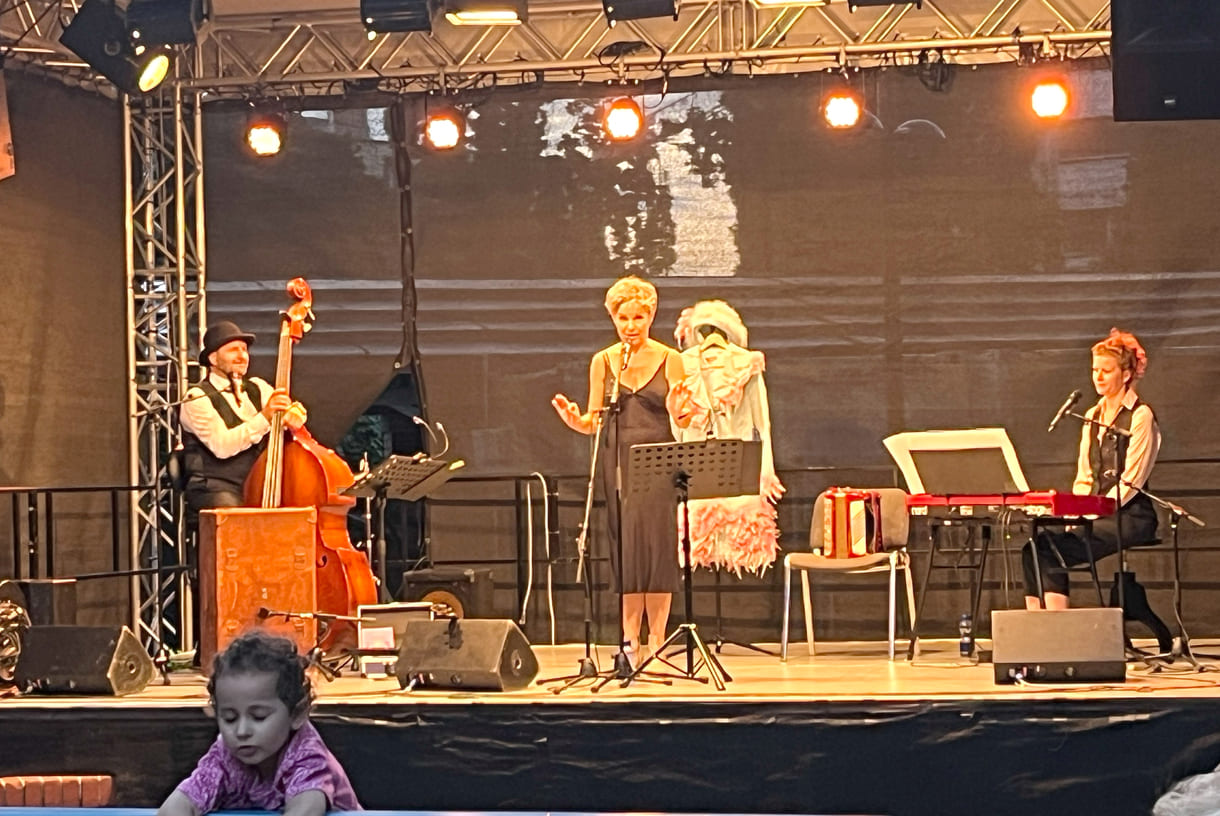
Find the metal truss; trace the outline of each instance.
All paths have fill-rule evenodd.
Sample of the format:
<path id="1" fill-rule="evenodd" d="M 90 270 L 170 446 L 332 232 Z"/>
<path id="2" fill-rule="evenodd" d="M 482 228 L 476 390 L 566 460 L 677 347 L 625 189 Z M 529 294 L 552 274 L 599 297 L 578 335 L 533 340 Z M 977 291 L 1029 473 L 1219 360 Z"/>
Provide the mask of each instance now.
<path id="1" fill-rule="evenodd" d="M 126 236 L 129 414 L 129 476 L 131 484 L 150 486 L 131 493 L 131 563 L 142 571 L 131 579 L 133 626 L 150 650 L 191 643 L 185 576 L 181 572 L 162 573 L 160 567 L 185 563 L 181 500 L 169 487 L 167 468 L 169 453 L 179 447 L 181 432 L 174 406 L 187 391 L 191 361 L 189 327 L 199 330 L 205 318 L 204 227 L 202 147 L 202 114 L 198 93 L 185 90 L 181 82 L 165 84 L 159 92 L 128 101 L 124 108 L 125 143 L 124 164 L 128 185 L 125 201 Z M 172 605 L 178 605 L 179 615 L 163 614 Z"/>
<path id="2" fill-rule="evenodd" d="M 617 81 L 674 76 L 781 73 L 945 59 L 965 63 L 1008 61 L 1033 57 L 1072 58 L 1106 53 L 1109 42 L 1109 4 L 1103 0 L 923 0 L 921 7 L 901 3 L 850 9 L 845 0 L 806 5 L 768 6 L 761 0 L 686 0 L 678 17 L 607 23 L 600 2 L 585 0 L 533 0 L 527 23 L 509 27 L 454 27 L 438 19 L 432 33 L 379 34 L 370 40 L 360 22 L 356 0 L 213 0 L 212 16 L 201 29 L 197 47 L 198 69 L 186 85 L 214 96 L 299 95 L 342 95 L 359 90 L 455 89 L 475 83 L 515 84 L 545 81 Z M 97 84 L 96 76 L 55 42 L 64 19 L 69 19 L 75 0 L 14 0 L 0 20 L 0 39 L 15 58 L 79 84 Z"/>

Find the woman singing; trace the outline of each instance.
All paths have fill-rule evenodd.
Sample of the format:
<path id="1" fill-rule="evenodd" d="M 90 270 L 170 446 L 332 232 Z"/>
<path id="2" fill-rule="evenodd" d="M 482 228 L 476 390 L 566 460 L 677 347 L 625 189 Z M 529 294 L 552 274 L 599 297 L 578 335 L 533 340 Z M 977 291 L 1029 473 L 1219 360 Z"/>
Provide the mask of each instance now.
<path id="1" fill-rule="evenodd" d="M 672 594 L 680 588 L 675 519 L 675 497 L 668 490 L 632 496 L 626 482 L 630 447 L 637 444 L 671 442 L 670 417 L 681 427 L 689 422 L 690 394 L 684 383 L 683 361 L 675 350 L 649 337 L 657 305 L 656 287 L 645 280 L 630 275 L 615 282 L 606 293 L 605 304 L 620 341 L 596 353 L 590 362 L 588 411 L 582 413 L 576 404 L 560 393 L 551 402 L 566 426 L 586 435 L 595 432 L 600 414 L 603 427 L 601 457 L 602 482 L 609 510 L 610 553 L 617 587 L 622 595 L 623 645 L 629 660 L 636 660 L 642 621 L 647 615 L 650 648 L 655 649 L 664 641 Z M 615 511 L 616 469 L 622 473 L 621 503 Z M 607 410 L 613 402 L 618 411 Z"/>
<path id="2" fill-rule="evenodd" d="M 1114 328 L 1107 337 L 1092 347 L 1092 377 L 1099 401 L 1084 414 L 1090 421 L 1083 424 L 1073 493 L 1104 495 L 1119 499 L 1122 537 L 1125 544 L 1146 542 L 1156 537 L 1157 517 L 1151 500 L 1135 488 L 1145 488 L 1158 454 L 1161 437 L 1152 409 L 1138 397 L 1134 385 L 1146 373 L 1147 355 L 1134 335 Z M 1039 538 L 1037 553 L 1047 610 L 1069 608 L 1069 583 L 1066 567 L 1088 563 L 1088 551 L 1083 537 L 1087 528 L 1076 528 L 1060 533 L 1045 533 Z M 1118 550 L 1118 517 L 1112 516 L 1094 521 L 1090 543 L 1095 561 Z M 1023 555 L 1027 609 L 1043 608 L 1038 598 L 1033 550 L 1027 543 Z M 1106 425 L 1129 432 L 1129 436 L 1107 432 Z"/>

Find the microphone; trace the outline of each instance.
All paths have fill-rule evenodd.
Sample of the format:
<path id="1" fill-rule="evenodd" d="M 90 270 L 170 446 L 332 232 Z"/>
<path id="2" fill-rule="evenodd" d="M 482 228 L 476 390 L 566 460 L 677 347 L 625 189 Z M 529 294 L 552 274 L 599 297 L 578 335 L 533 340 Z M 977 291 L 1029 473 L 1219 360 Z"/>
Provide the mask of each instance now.
<path id="1" fill-rule="evenodd" d="M 1080 390 L 1074 390 L 1060 407 L 1048 427 L 1048 433 L 1052 431 L 1060 421 L 1076 404 L 1080 399 L 1082 395 Z"/>
<path id="2" fill-rule="evenodd" d="M 621 345 L 621 356 L 622 360 L 619 372 L 615 375 L 612 393 L 610 399 L 610 405 L 616 405 L 619 400 L 622 374 L 627 370 L 630 361 L 631 353 L 631 348 L 630 344 L 624 341 Z"/>
<path id="3" fill-rule="evenodd" d="M 260 620 L 264 620 L 271 616 L 271 610 L 265 607 L 259 607 L 256 613 L 256 617 Z"/>

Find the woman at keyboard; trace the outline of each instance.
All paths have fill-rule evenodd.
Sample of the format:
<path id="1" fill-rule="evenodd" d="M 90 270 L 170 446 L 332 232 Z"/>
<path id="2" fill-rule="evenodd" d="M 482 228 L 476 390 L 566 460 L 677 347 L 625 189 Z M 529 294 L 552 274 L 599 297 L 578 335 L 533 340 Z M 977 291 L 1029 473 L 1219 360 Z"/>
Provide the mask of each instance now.
<path id="1" fill-rule="evenodd" d="M 1133 334 L 1113 328 L 1110 334 L 1092 347 L 1092 380 L 1099 399 L 1085 414 L 1089 421 L 1083 423 L 1073 493 L 1103 495 L 1117 499 L 1120 509 L 1117 515 L 1096 520 L 1086 545 L 1087 528 L 1071 528 L 1062 532 L 1045 532 L 1040 534 L 1036 550 L 1028 543 L 1023 553 L 1026 608 L 1042 609 L 1035 569 L 1040 569 L 1046 609 L 1064 609 L 1069 607 L 1068 567 L 1087 563 L 1090 544 L 1094 561 L 1118 551 L 1119 515 L 1124 546 L 1148 542 L 1156 536 L 1157 518 L 1152 501 L 1138 489 L 1146 487 L 1159 450 L 1161 435 L 1152 409 L 1138 397 L 1135 387 L 1147 369 L 1147 354 Z M 1109 426 L 1130 434 L 1108 432 Z"/>

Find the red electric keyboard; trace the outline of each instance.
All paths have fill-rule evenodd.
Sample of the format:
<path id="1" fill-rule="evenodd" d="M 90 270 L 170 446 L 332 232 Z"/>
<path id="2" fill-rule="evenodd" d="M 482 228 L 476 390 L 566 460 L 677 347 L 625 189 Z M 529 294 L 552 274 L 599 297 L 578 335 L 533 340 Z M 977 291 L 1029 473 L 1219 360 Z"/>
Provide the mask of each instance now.
<path id="1" fill-rule="evenodd" d="M 984 517 L 998 514 L 1002 511 L 1016 511 L 1028 517 L 1068 518 L 1112 515 L 1115 511 L 1115 500 L 1109 496 L 1083 495 L 1049 490 L 1007 494 L 954 495 L 914 494 L 908 496 L 907 504 L 910 515 L 936 518 L 959 517 Z"/>

